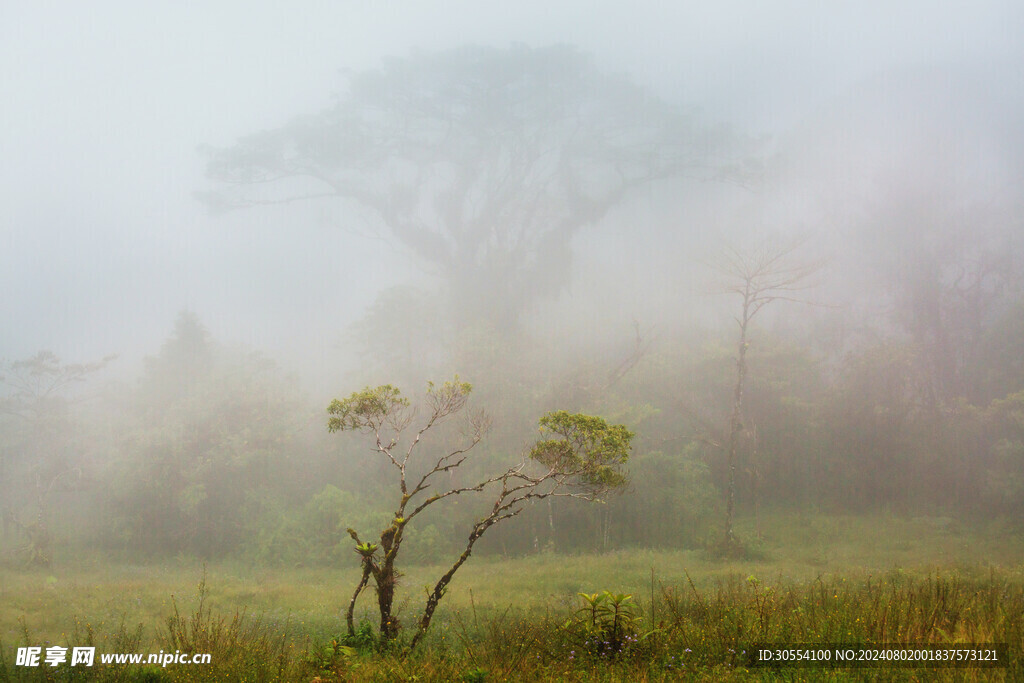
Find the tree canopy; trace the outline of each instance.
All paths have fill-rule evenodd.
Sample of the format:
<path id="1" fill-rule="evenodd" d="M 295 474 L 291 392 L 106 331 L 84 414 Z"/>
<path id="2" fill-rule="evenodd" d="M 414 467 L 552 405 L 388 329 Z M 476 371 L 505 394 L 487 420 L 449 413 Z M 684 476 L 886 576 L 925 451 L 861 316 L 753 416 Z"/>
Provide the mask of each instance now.
<path id="1" fill-rule="evenodd" d="M 465 320 L 516 321 L 527 304 L 558 291 L 568 281 L 571 238 L 584 226 L 600 219 L 632 189 L 659 179 L 681 176 L 736 177 L 737 169 L 724 164 L 729 136 L 698 124 L 689 114 L 621 76 L 603 73 L 575 49 L 559 46 L 537 49 L 518 46 L 507 49 L 472 47 L 389 60 L 379 69 L 352 76 L 344 93 L 326 110 L 298 118 L 280 128 L 255 133 L 226 148 L 209 149 L 208 175 L 217 188 L 198 194 L 214 209 L 224 210 L 255 205 L 338 199 L 369 213 L 401 245 L 432 266 L 447 280 L 455 311 Z M 358 213 L 348 213 L 344 220 L 359 220 Z"/>

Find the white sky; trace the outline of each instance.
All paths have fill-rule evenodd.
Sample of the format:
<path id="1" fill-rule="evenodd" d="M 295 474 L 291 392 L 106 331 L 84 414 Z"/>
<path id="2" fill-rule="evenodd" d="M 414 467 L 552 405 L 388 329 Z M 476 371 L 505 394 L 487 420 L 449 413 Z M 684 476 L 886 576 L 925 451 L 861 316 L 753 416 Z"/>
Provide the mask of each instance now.
<path id="1" fill-rule="evenodd" d="M 330 355 L 341 328 L 360 313 L 378 289 L 408 279 L 411 265 L 393 255 L 387 244 L 280 212 L 248 212 L 212 219 L 190 194 L 204 185 L 200 144 L 229 145 L 239 136 L 328 105 L 342 70 L 360 71 L 415 48 L 442 49 L 463 44 L 574 44 L 608 70 L 625 72 L 666 97 L 698 108 L 710 119 L 779 135 L 878 71 L 932 64 L 1000 69 L 1023 64 L 1024 5 L 1016 2 L 811 2 L 750 0 L 743 2 L 309 2 L 57 2 L 0 0 L 0 359 L 18 359 L 47 347 L 70 361 L 84 361 L 114 352 L 131 358 L 155 352 L 180 308 L 193 308 L 219 339 L 236 340 L 276 353 L 289 348 L 314 360 Z"/>

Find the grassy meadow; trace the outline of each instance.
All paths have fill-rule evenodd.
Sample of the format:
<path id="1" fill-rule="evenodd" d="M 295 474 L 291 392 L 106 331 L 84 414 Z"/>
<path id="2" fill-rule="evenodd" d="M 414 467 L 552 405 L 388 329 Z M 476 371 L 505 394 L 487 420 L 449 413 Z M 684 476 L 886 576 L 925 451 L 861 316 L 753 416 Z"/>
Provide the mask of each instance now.
<path id="1" fill-rule="evenodd" d="M 336 568 L 266 568 L 233 564 L 204 565 L 188 558 L 163 566 L 112 565 L 99 558 L 75 565 L 59 560 L 47 571 L 0 569 L 0 680 L 350 680 L 354 681 L 429 680 L 874 680 L 1022 680 L 1024 668 L 1012 660 L 1024 644 L 1024 538 L 1000 524 L 972 524 L 941 518 L 776 515 L 744 520 L 738 531 L 752 545 L 749 559 L 717 560 L 704 551 L 619 551 L 602 555 L 541 554 L 520 558 L 474 557 L 456 576 L 421 648 L 410 655 L 399 649 L 377 653 L 370 638 L 338 641 L 344 630 L 344 611 L 358 577 L 357 563 Z M 759 669 L 746 666 L 742 653 L 746 645 L 757 643 L 1008 643 L 1010 668 Z M 98 652 L 211 652 L 211 665 L 29 668 L 14 666 L 17 646 L 95 645 Z M 400 617 L 409 628 L 422 610 L 426 586 L 445 569 L 438 566 L 407 567 L 399 588 Z M 599 594 L 604 590 L 622 602 L 620 614 L 590 609 L 579 593 Z M 372 620 L 373 595 L 368 589 L 357 609 Z"/>

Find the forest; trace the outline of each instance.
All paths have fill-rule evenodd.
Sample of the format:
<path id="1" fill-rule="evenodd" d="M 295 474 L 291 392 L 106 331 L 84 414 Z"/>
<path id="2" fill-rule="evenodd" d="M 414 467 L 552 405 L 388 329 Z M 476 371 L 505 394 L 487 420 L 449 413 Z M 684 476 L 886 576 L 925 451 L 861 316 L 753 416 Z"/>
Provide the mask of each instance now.
<path id="1" fill-rule="evenodd" d="M 58 298 L 11 305 L 0 370 L 0 680 L 778 680 L 871 680 L 881 666 L 764 667 L 754 657 L 763 647 L 914 648 L 987 652 L 996 660 L 962 666 L 884 665 L 893 680 L 1015 680 L 1024 639 L 1024 277 L 1022 88 L 1003 72 L 972 61 L 891 67 L 868 73 L 764 134 L 751 122 L 707 110 L 578 46 L 464 43 L 394 52 L 315 86 L 332 96 L 203 130 L 189 151 L 188 168 L 150 205 L 123 203 L 155 223 L 131 228 L 135 252 L 91 251 L 77 234 L 101 244 L 122 218 L 62 217 L 77 228 L 50 250 L 4 261 L 9 280 Z M 38 662 L 80 645 L 111 652 L 208 653 L 209 665 L 100 661 L 91 669 Z M 45 234 L 8 229 L 13 252 Z M 31 203 L 14 203 L 10 215 L 31 222 Z M 93 310 L 77 299 L 102 290 Z"/>

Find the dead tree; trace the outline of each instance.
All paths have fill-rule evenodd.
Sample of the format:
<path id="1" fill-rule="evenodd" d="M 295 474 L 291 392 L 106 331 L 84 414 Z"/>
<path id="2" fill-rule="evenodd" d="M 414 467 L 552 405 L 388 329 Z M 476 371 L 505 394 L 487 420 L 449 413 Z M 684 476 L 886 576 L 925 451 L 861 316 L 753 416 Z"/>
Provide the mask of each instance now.
<path id="1" fill-rule="evenodd" d="M 721 292 L 739 296 L 741 300 L 740 314 L 734 318 L 740 328 L 735 361 L 735 379 L 725 447 L 728 473 L 724 546 L 727 551 L 737 549 L 733 526 L 735 499 L 737 456 L 738 444 L 743 431 L 743 400 L 747 371 L 747 356 L 752 320 L 768 305 L 776 301 L 809 302 L 798 293 L 808 288 L 808 278 L 820 268 L 821 264 L 817 262 L 792 263 L 794 254 L 803 245 L 804 239 L 786 242 L 765 242 L 758 246 L 744 249 L 729 245 L 713 266 L 722 277 Z"/>

